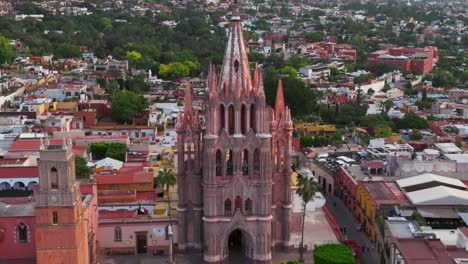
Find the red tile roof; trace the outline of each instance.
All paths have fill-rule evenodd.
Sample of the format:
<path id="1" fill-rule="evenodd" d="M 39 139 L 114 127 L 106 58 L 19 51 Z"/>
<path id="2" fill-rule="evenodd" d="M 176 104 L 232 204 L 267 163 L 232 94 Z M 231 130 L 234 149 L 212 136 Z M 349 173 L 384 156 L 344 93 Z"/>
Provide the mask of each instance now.
<path id="1" fill-rule="evenodd" d="M 0 166 L 3 165 L 19 165 L 23 163 L 27 159 L 25 158 L 18 158 L 16 159 L 13 158 L 9 159 L 0 159 Z"/>
<path id="2" fill-rule="evenodd" d="M 115 136 L 109 135 L 105 135 L 101 136 L 82 136 L 76 137 L 76 140 L 94 140 L 111 139 L 127 139 L 130 137 L 127 135 L 113 135 Z"/>
<path id="3" fill-rule="evenodd" d="M 40 147 L 40 141 L 39 139 L 36 139 L 32 140 L 18 140 L 14 141 L 9 150 L 10 152 L 15 151 L 39 151 Z M 63 139 L 51 139 L 49 144 L 55 145 L 59 145 L 63 143 Z"/>
<path id="4" fill-rule="evenodd" d="M 39 172 L 38 167 L 0 167 L 0 178 L 22 178 L 39 177 Z"/>
<path id="5" fill-rule="evenodd" d="M 116 174 L 118 173 L 110 174 L 97 174 L 99 173 L 94 174 L 94 180 L 95 178 L 97 184 L 121 184 L 144 183 L 152 183 L 153 181 L 153 173 L 149 172 L 136 172 L 134 173 L 126 173 Z"/>

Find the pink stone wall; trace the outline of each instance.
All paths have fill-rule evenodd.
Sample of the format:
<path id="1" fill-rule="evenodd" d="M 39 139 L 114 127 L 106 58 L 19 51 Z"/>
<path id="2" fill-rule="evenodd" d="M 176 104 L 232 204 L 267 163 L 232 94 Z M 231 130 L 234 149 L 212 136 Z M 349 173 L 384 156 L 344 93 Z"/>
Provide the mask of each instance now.
<path id="1" fill-rule="evenodd" d="M 165 229 L 169 222 L 147 223 L 131 223 L 127 222 L 127 223 L 100 224 L 98 231 L 98 243 L 100 252 L 117 252 L 136 253 L 136 232 L 147 232 L 147 244 L 148 254 L 152 254 L 154 249 L 167 251 L 170 241 L 171 240 L 166 240 L 166 236 L 158 236 L 153 233 L 153 229 L 160 228 Z M 121 228 L 122 236 L 122 241 L 114 241 L 114 231 L 117 226 Z M 174 225 L 174 243 L 177 243 L 177 225 Z"/>
<path id="2" fill-rule="evenodd" d="M 11 259 L 34 259 L 36 251 L 35 236 L 35 220 L 34 216 L 28 216 L 26 217 L 0 217 L 0 260 Z M 18 238 L 17 228 L 20 222 L 22 222 L 27 225 L 28 229 L 28 243 L 19 243 Z"/>

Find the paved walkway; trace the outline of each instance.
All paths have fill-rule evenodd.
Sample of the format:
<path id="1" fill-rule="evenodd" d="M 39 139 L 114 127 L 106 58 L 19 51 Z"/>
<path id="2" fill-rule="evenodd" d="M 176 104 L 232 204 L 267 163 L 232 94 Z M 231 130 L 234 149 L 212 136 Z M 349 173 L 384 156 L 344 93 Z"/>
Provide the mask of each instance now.
<path id="1" fill-rule="evenodd" d="M 156 264 L 163 264 L 167 263 L 168 257 L 167 255 L 160 256 L 142 255 L 127 255 L 125 256 L 108 256 L 101 262 L 98 264 Z M 176 264 L 202 264 L 202 257 L 201 253 L 190 253 L 186 254 L 176 254 L 175 258 L 176 260 Z M 293 260 L 298 259 L 299 255 L 297 251 L 292 251 L 288 253 L 276 252 L 273 253 L 273 264 L 278 264 L 282 262 L 286 263 L 289 260 Z M 313 264 L 312 252 L 308 252 L 304 255 L 306 260 L 305 264 Z M 231 263 L 234 264 L 248 264 L 246 263 Z"/>
<path id="2" fill-rule="evenodd" d="M 326 197 L 327 201 L 326 206 L 333 215 L 336 221 L 342 228 L 346 228 L 346 238 L 350 240 L 354 240 L 360 244 L 361 246 L 365 246 L 371 250 L 364 252 L 364 258 L 365 264 L 379 264 L 380 260 L 376 249 L 371 249 L 372 245 L 370 240 L 365 233 L 365 232 L 357 230 L 358 222 L 354 217 L 352 213 L 345 205 L 343 201 L 339 199 L 332 195 L 329 195 Z M 337 204 L 334 207 L 334 201 Z"/>

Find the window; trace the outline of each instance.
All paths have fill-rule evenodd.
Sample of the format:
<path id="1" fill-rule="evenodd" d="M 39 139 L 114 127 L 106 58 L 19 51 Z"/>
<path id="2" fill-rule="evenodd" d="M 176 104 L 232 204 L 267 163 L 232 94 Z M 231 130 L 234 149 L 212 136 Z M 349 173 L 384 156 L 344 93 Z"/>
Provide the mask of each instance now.
<path id="1" fill-rule="evenodd" d="M 58 213 L 59 212 L 55 211 L 53 213 L 53 224 L 58 224 Z"/>
<path id="2" fill-rule="evenodd" d="M 114 241 L 122 241 L 122 232 L 120 227 L 115 227 L 114 232 Z"/>
<path id="3" fill-rule="evenodd" d="M 251 214 L 252 212 L 252 201 L 249 197 L 245 202 L 245 210 L 246 214 Z"/>
<path id="4" fill-rule="evenodd" d="M 239 68 L 240 65 L 238 60 L 235 60 L 234 63 L 234 69 L 236 73 L 238 72 Z"/>
<path id="5" fill-rule="evenodd" d="M 257 175 L 259 173 L 260 167 L 260 153 L 259 149 L 255 149 L 254 154 L 254 171 Z"/>
<path id="6" fill-rule="evenodd" d="M 249 161 L 248 150 L 246 149 L 245 148 L 243 152 L 243 156 L 242 171 L 244 176 L 247 175 L 249 175 L 249 166 L 248 159 Z"/>
<path id="7" fill-rule="evenodd" d="M 241 108 L 241 133 L 245 135 L 247 132 L 247 127 L 246 129 L 247 124 L 246 123 L 246 117 L 247 113 L 246 110 L 246 106 L 243 104 Z"/>
<path id="8" fill-rule="evenodd" d="M 250 126 L 254 132 L 257 132 L 256 125 L 256 120 L 255 116 L 256 116 L 255 106 L 253 103 L 250 108 Z"/>
<path id="9" fill-rule="evenodd" d="M 222 164 L 221 166 L 222 155 L 220 150 L 217 150 L 216 155 L 216 176 L 222 176 Z"/>
<path id="10" fill-rule="evenodd" d="M 19 243 L 27 243 L 28 241 L 28 229 L 27 225 L 22 222 L 20 222 L 20 224 L 18 226 L 18 239 Z"/>
<path id="11" fill-rule="evenodd" d="M 220 118 L 219 117 L 220 122 L 220 129 L 224 129 L 225 127 L 225 109 L 223 104 L 222 105 L 221 103 L 219 112 Z"/>
<path id="12" fill-rule="evenodd" d="M 233 160 L 232 153 L 233 153 L 231 149 L 228 149 L 226 152 L 226 175 L 231 176 L 233 175 Z"/>
<path id="13" fill-rule="evenodd" d="M 235 201 L 235 209 L 238 210 L 238 209 L 242 211 L 242 198 L 240 196 L 236 196 Z"/>
<path id="14" fill-rule="evenodd" d="M 224 207 L 225 215 L 230 215 L 232 211 L 232 204 L 230 199 L 227 199 L 224 204 Z"/>
<path id="15" fill-rule="evenodd" d="M 51 184 L 51 189 L 58 189 L 58 173 L 56 168 L 54 167 L 52 167 L 51 170 L 50 178 Z"/>
<path id="16" fill-rule="evenodd" d="M 234 106 L 232 105 L 230 105 L 228 111 L 229 129 L 229 131 L 228 131 L 230 135 L 233 135 L 235 131 L 235 113 Z"/>

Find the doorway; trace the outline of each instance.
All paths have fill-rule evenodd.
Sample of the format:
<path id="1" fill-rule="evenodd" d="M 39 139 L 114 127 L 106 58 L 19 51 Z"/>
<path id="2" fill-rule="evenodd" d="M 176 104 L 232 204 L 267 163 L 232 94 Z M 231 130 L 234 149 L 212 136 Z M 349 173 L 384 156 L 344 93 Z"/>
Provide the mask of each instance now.
<path id="1" fill-rule="evenodd" d="M 137 254 L 143 254 L 147 253 L 147 234 L 146 232 L 143 232 L 139 233 L 135 233 L 136 237 Z"/>
<path id="2" fill-rule="evenodd" d="M 248 258 L 249 252 L 246 251 L 250 248 L 247 244 L 247 238 L 244 233 L 239 229 L 235 229 L 237 230 L 232 231 L 228 238 L 228 245 L 227 243 L 228 251 L 228 262 L 229 264 L 234 263 L 250 263 L 250 259 Z"/>

